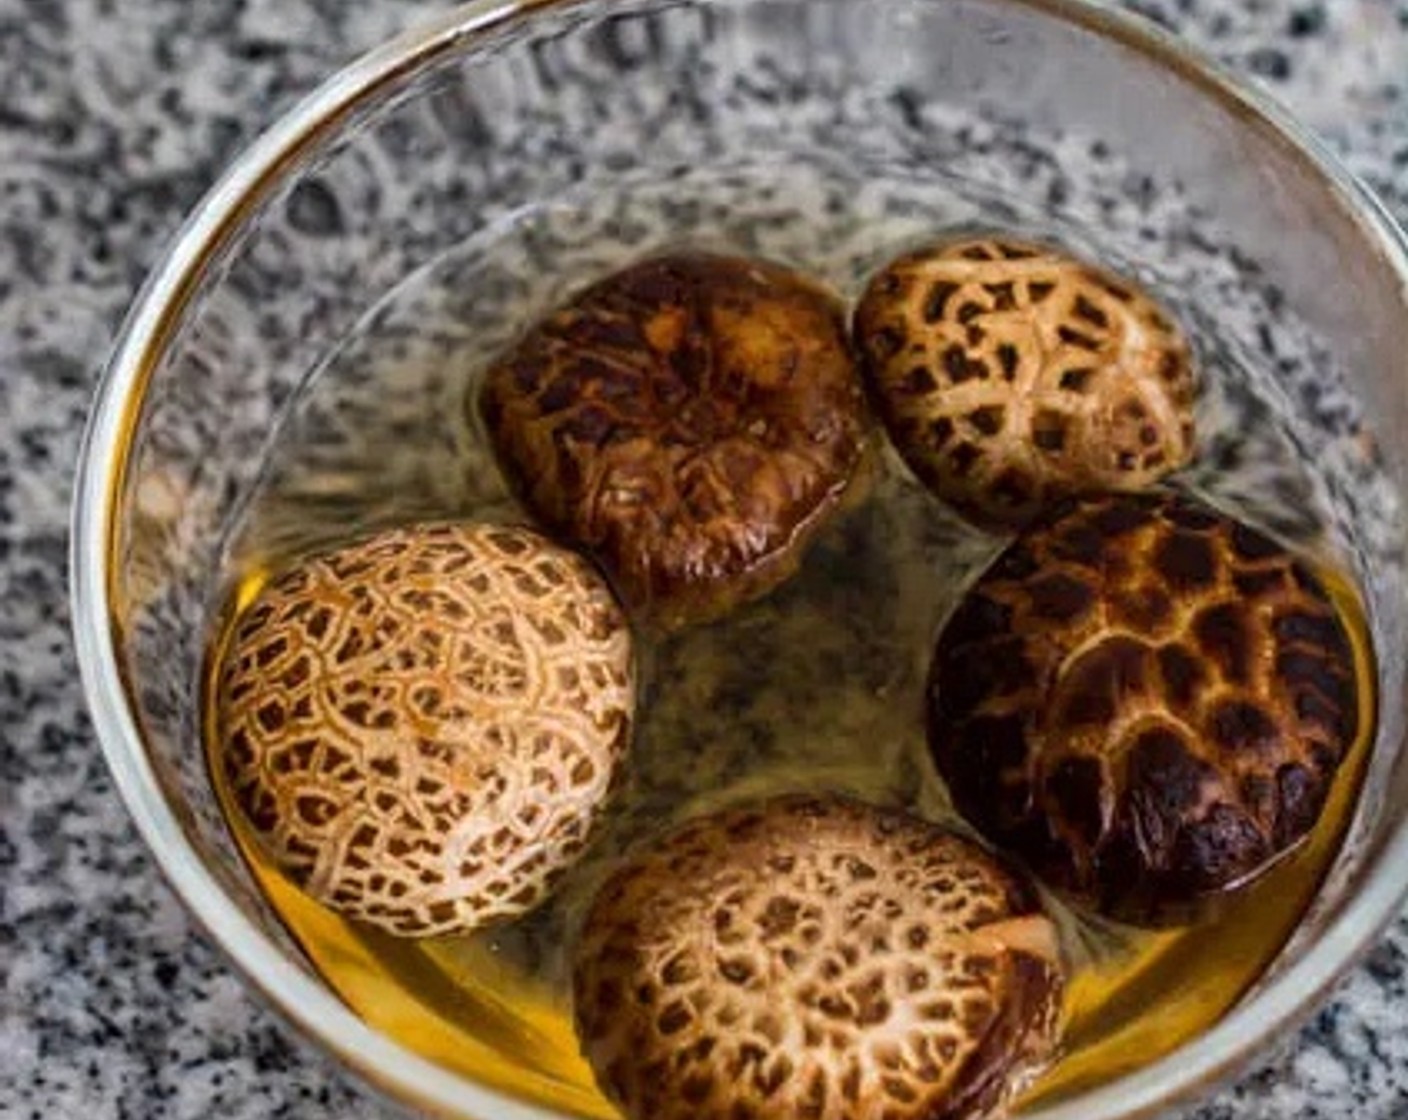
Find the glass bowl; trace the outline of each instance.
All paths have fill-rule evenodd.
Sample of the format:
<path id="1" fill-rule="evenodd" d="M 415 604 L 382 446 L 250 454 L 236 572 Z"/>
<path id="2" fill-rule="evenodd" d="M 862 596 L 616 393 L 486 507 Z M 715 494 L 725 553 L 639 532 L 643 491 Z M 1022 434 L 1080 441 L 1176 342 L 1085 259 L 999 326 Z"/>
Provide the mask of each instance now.
<path id="1" fill-rule="evenodd" d="M 252 885 L 212 794 L 200 743 L 202 664 L 232 546 L 281 424 L 298 414 L 305 461 L 281 465 L 287 477 L 316 479 L 285 512 L 345 511 L 347 525 L 374 521 L 392 497 L 418 514 L 452 513 L 476 487 L 476 465 L 438 472 L 410 453 L 369 472 L 342 458 L 350 424 L 371 425 L 390 446 L 455 446 L 463 410 L 442 407 L 445 371 L 320 415 L 314 391 L 331 364 L 356 385 L 360 340 L 375 336 L 379 358 L 488 350 L 519 324 L 494 314 L 507 290 L 541 304 L 590 269 L 677 239 L 723 243 L 821 267 L 848 290 L 892 246 L 940 226 L 1032 227 L 1135 271 L 1197 328 L 1213 436 L 1204 450 L 1207 486 L 1216 490 L 1219 464 L 1254 457 L 1269 474 L 1220 496 L 1283 534 L 1333 554 L 1361 583 L 1378 656 L 1380 716 L 1364 793 L 1337 862 L 1298 934 L 1263 980 L 1217 1026 L 1167 1057 L 1074 1099 L 1029 1112 L 1030 1120 L 1111 1120 L 1148 1115 L 1225 1077 L 1304 1016 L 1397 911 L 1408 870 L 1408 752 L 1404 752 L 1404 536 L 1398 501 L 1408 479 L 1408 261 L 1402 236 L 1372 198 L 1280 110 L 1156 30 L 1097 4 L 1053 0 L 480 0 L 374 52 L 325 83 L 236 161 L 188 221 L 134 305 L 101 383 L 85 442 L 75 502 L 72 584 L 78 654 L 101 743 L 124 799 L 174 888 L 239 969 L 295 1026 L 400 1101 L 452 1116 L 541 1119 L 555 1115 L 514 1092 L 456 1076 L 369 1028 L 318 978 Z M 385 297 L 422 278 L 457 330 L 429 339 Z M 474 246 L 504 228 L 513 230 L 514 268 L 484 271 Z M 283 526 L 269 525 L 261 542 L 274 552 Z"/>

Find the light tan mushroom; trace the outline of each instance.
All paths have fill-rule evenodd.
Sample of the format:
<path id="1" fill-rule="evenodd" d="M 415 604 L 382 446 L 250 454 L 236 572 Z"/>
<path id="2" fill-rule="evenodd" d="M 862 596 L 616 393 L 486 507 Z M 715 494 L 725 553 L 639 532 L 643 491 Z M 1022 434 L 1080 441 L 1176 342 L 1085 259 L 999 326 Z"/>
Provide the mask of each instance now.
<path id="1" fill-rule="evenodd" d="M 975 845 L 912 816 L 837 797 L 787 796 L 698 818 L 616 872 L 594 900 L 575 954 L 574 993 L 579 1037 L 603 1089 L 633 1120 L 898 1120 L 988 1116 L 1039 1069 L 1052 1053 L 1062 981 L 1055 931 L 1030 889 Z"/>
<path id="2" fill-rule="evenodd" d="M 220 672 L 217 701 L 222 765 L 235 800 L 269 854 L 295 882 L 330 907 L 399 935 L 426 936 L 469 930 L 532 908 L 583 849 L 627 750 L 634 700 L 630 636 L 625 619 L 601 577 L 584 560 L 521 528 L 444 525 L 396 529 L 307 560 L 275 579 L 237 622 Z"/>
<path id="3" fill-rule="evenodd" d="M 1075 493 L 1141 490 L 1188 461 L 1193 451 L 1194 381 L 1187 342 L 1170 315 L 1134 284 L 1048 247 L 1006 238 L 988 238 L 935 246 L 905 255 L 884 268 L 870 283 L 856 312 L 855 328 L 873 398 L 897 450 L 929 489 L 979 525 L 996 528 L 1019 526 L 1053 501 Z"/>

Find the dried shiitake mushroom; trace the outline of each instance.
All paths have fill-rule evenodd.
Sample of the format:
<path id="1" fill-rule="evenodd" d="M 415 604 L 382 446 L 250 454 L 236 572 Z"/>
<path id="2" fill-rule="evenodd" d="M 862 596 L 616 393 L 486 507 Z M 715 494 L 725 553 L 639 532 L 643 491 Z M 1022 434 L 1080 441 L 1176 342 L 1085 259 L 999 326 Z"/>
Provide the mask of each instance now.
<path id="1" fill-rule="evenodd" d="M 1168 313 L 1130 282 L 1042 245 L 995 237 L 940 245 L 901 256 L 872 279 L 856 312 L 855 329 L 873 399 L 898 451 L 928 488 L 974 522 L 990 528 L 1018 527 L 1056 499 L 1078 493 L 1140 490 L 1190 460 L 1193 444 L 1194 380 L 1187 343 Z"/>
<path id="2" fill-rule="evenodd" d="M 1316 822 L 1359 725 L 1356 665 L 1346 627 L 1314 570 L 1268 537 L 1189 498 L 1167 494 L 1073 499 L 1018 537 L 982 577 L 941 632 L 932 669 L 928 704 L 930 748 L 960 812 L 996 846 L 1019 857 L 1045 881 L 1110 916 L 1143 925 L 1194 918 L 1220 895 L 1244 885 L 1297 845 Z"/>
<path id="3" fill-rule="evenodd" d="M 626 621 L 603 579 L 585 561 L 531 531 L 510 527 L 442 525 L 395 529 L 304 561 L 272 581 L 235 625 L 217 680 L 220 763 L 235 801 L 272 860 L 312 895 L 329 906 L 399 935 L 426 936 L 470 929 L 529 910 L 583 848 L 626 752 L 634 701 L 630 637 Z"/>
<path id="4" fill-rule="evenodd" d="M 610 877 L 591 907 L 573 960 L 578 1036 L 605 1092 L 634 1120 L 754 1120 L 985 1117 L 1030 1079 L 1053 1051 L 1062 980 L 1056 933 L 1029 886 L 971 842 L 913 817 L 839 797 L 791 795 L 692 820 Z"/>
<path id="5" fill-rule="evenodd" d="M 864 403 L 838 299 L 789 270 L 764 262 L 695 253 L 649 259 L 599 281 L 543 320 L 487 372 L 480 399 L 482 415 L 501 462 L 519 495 L 553 534 L 593 552 L 633 609 L 667 626 L 714 617 L 774 587 L 794 570 L 802 548 L 843 492 L 862 459 L 866 429 Z"/>

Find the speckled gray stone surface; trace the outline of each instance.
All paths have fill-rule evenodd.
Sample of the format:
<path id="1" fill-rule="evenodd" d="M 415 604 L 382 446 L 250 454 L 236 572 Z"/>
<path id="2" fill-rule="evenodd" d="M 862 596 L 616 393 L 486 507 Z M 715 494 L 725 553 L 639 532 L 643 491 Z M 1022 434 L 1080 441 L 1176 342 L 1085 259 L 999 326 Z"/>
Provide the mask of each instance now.
<path id="1" fill-rule="evenodd" d="M 197 5 L 178 0 L 0 0 L 0 692 L 0 1118 L 22 1120 L 331 1118 L 383 1116 L 383 1108 L 251 998 L 162 883 L 113 791 L 84 711 L 68 634 L 65 574 L 67 504 L 81 424 L 99 362 L 127 301 L 184 213 L 232 154 L 302 91 L 347 58 L 442 5 L 416 0 L 207 0 Z M 1139 0 L 1134 6 L 1259 80 L 1311 125 L 1408 221 L 1408 3 L 1385 0 Z M 1408 1118 L 1408 920 L 1403 920 L 1285 1052 L 1182 1120 L 1304 1120 L 1352 1114 L 1359 1120 Z"/>

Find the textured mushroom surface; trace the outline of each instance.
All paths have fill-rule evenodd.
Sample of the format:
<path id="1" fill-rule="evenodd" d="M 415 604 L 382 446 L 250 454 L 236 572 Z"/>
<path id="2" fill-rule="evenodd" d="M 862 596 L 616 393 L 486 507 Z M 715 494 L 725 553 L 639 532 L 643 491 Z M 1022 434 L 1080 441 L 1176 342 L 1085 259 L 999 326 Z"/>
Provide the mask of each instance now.
<path id="1" fill-rule="evenodd" d="M 347 914 L 401 935 L 424 936 L 467 930 L 527 911 L 582 850 L 626 752 L 634 702 L 630 637 L 624 617 L 603 580 L 586 562 L 527 529 L 444 525 L 393 530 L 303 562 L 272 581 L 237 622 L 220 672 L 217 711 L 224 771 L 234 798 L 271 858 L 314 897 Z"/>
<path id="2" fill-rule="evenodd" d="M 908 815 L 837 797 L 787 796 L 695 819 L 613 874 L 593 903 L 575 955 L 574 992 L 579 1036 L 602 1087 L 633 1120 L 897 1120 L 946 1117 L 974 1120 L 991 1114 L 1045 1062 L 1053 1046 L 1062 980 L 1055 931 L 1029 887 L 972 843 Z"/>
<path id="3" fill-rule="evenodd" d="M 1187 462 L 1192 454 L 1194 382 L 1187 343 L 1168 314 L 1130 282 L 1043 246 L 1002 237 L 935 246 L 900 257 L 872 279 L 855 314 L 856 336 L 875 403 L 897 449 L 926 486 L 966 516 L 988 527 L 1018 526 L 1059 497 L 1085 492 L 1139 490 Z"/>
<path id="4" fill-rule="evenodd" d="M 930 747 L 959 810 L 997 846 L 1018 856 L 1050 884 L 1119 919 L 1156 924 L 1193 917 L 1209 898 L 1249 881 L 1302 839 L 1315 823 L 1358 727 L 1358 683 L 1349 636 L 1316 574 L 1275 541 L 1190 499 L 1161 494 L 1073 500 L 1018 538 L 979 581 L 940 634 L 929 684 Z"/>
<path id="5" fill-rule="evenodd" d="M 553 533 L 594 552 L 632 607 L 668 625 L 718 616 L 740 602 L 769 590 L 794 570 L 806 540 L 846 487 L 861 460 L 865 442 L 864 396 L 847 341 L 843 311 L 837 298 L 788 270 L 758 261 L 685 253 L 645 261 L 599 281 L 534 327 L 485 377 L 480 409 L 507 475 L 527 505 Z"/>

